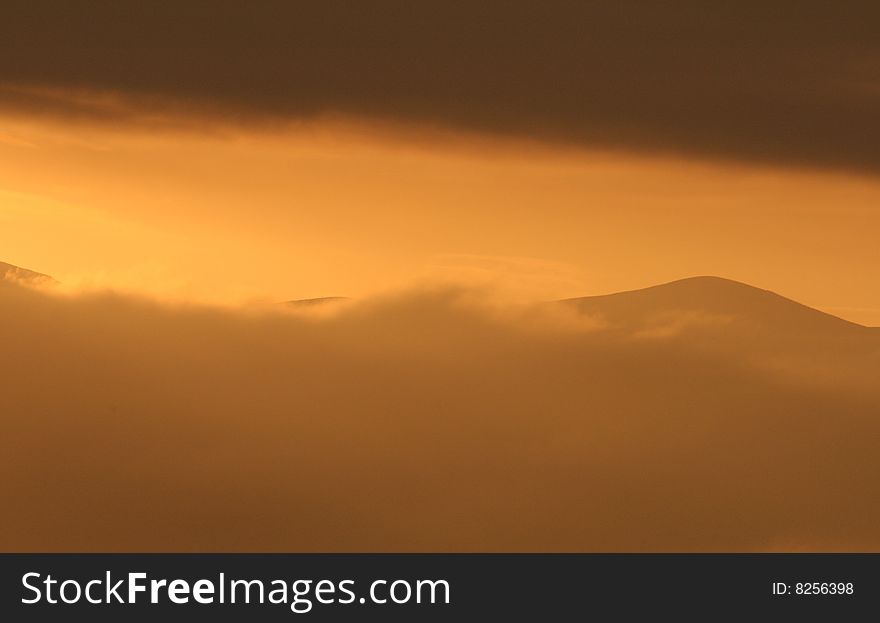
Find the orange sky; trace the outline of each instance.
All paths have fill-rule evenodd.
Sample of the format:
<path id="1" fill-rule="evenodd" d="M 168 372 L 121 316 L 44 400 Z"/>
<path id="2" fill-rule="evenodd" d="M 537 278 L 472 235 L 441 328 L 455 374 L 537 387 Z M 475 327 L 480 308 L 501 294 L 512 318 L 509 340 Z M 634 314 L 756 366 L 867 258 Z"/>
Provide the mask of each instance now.
<path id="1" fill-rule="evenodd" d="M 360 296 L 424 279 L 449 278 L 502 284 L 534 298 L 566 297 L 636 288 L 691 275 L 720 275 L 770 289 L 860 323 L 880 325 L 876 232 L 880 230 L 880 180 L 834 173 L 557 148 L 530 143 L 392 129 L 369 129 L 355 122 L 319 121 L 280 130 L 152 130 L 5 116 L 0 123 L 0 260 L 50 274 L 67 283 L 135 290 L 160 295 L 223 302 L 301 298 L 331 295 Z"/>
<path id="2" fill-rule="evenodd" d="M 880 327 L 880 87 L 880 3 L 800 1 L 795 10 L 758 0 L 723 3 L 538 2 L 534 0 L 385 2 L 95 2 L 84 10 L 54 2 L 6 1 L 0 21 L 0 364 L 0 498 L 13 512 L 0 514 L 0 551 L 875 551 L 879 550 L 880 329 L 855 326 L 762 289 L 862 324 Z M 280 305 L 284 300 L 352 296 L 343 303 Z M 56 278 L 57 285 L 7 263 Z"/>

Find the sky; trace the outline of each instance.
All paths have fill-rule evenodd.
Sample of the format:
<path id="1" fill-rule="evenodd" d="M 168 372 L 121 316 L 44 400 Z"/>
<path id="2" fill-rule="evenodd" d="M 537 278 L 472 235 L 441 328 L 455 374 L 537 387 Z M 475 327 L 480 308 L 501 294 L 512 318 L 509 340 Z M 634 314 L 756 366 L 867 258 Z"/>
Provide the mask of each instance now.
<path id="1" fill-rule="evenodd" d="M 553 298 L 631 289 L 693 275 L 716 274 L 772 289 L 858 322 L 880 325 L 880 293 L 873 285 L 879 259 L 872 232 L 880 225 L 876 112 L 880 103 L 880 50 L 872 31 L 874 3 L 768 3 L 744 2 L 728 8 L 679 1 L 652 8 L 613 2 L 565 3 L 381 3 L 368 10 L 357 3 L 173 3 L 93 2 L 88 11 L 39 2 L 9 2 L 0 36 L 0 244 L 3 260 L 55 276 L 66 283 L 225 303 L 330 296 L 361 296 L 431 279 L 489 282 L 535 297 Z"/>
<path id="2" fill-rule="evenodd" d="M 0 551 L 877 551 L 880 329 L 853 325 L 795 302 L 865 325 L 880 326 L 880 123 L 880 4 L 864 1 L 621 2 L 455 1 L 300 2 L 7 0 L 0 16 L 0 261 L 55 277 L 61 286 L 18 270 L 0 281 L 0 474 L 0 497 L 16 512 L 0 514 Z M 276 305 L 315 297 L 351 297 L 324 305 Z M 546 301 L 640 289 L 637 293 L 551 304 Z"/>
<path id="3" fill-rule="evenodd" d="M 271 131 L 221 126 L 210 131 L 178 128 L 147 129 L 10 115 L 1 118 L 0 243 L 6 261 L 49 274 L 69 285 L 135 291 L 156 296 L 235 304 L 327 296 L 360 297 L 425 281 L 447 280 L 492 285 L 535 299 L 560 298 L 638 288 L 693 275 L 720 275 L 771 289 L 858 322 L 880 325 L 880 293 L 874 285 L 879 261 L 874 233 L 880 228 L 880 184 L 873 176 L 833 170 L 804 170 L 555 146 L 509 138 L 370 125 L 360 120 L 323 119 Z"/>

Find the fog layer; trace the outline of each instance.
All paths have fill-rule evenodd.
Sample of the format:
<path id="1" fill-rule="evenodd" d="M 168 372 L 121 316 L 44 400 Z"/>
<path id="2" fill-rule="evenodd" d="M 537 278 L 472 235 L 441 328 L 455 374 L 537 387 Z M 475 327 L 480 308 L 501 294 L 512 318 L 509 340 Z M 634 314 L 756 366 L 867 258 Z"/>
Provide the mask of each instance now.
<path id="1" fill-rule="evenodd" d="M 505 308 L 485 294 L 455 289 L 416 291 L 346 306 L 331 314 L 279 310 L 251 312 L 164 305 L 110 295 L 51 295 L 0 281 L 0 501 L 0 550 L 413 551 L 559 550 L 564 551 L 789 550 L 875 550 L 879 548 L 880 405 L 878 340 L 872 329 L 842 339 L 803 332 L 801 341 L 752 338 L 737 343 L 734 332 L 761 320 L 761 305 L 733 320 L 718 314 L 682 314 L 670 331 L 611 328 L 615 319 L 563 305 Z"/>

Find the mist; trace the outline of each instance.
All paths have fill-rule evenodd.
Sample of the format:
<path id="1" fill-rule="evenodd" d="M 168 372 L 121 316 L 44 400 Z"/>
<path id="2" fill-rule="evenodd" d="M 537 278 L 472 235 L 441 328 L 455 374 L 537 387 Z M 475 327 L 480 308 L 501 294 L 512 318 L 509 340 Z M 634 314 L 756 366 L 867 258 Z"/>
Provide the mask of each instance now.
<path id="1" fill-rule="evenodd" d="M 609 319 L 567 305 L 502 305 L 492 293 L 463 288 L 416 288 L 327 310 L 231 309 L 163 303 L 109 293 L 58 294 L 0 281 L 0 411 L 5 429 L 0 441 L 0 551 L 656 551 L 877 550 L 880 389 L 872 382 L 880 371 L 876 333 L 866 333 L 846 348 L 803 335 L 804 348 L 785 341 L 731 339 L 731 322 L 679 319 L 673 331 L 610 330 Z"/>

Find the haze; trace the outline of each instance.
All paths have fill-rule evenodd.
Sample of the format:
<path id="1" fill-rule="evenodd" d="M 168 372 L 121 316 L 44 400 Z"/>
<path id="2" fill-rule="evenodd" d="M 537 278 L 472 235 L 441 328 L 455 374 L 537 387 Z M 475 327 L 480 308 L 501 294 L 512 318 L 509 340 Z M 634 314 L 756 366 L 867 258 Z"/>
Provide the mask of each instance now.
<path id="1" fill-rule="evenodd" d="M 536 306 L 499 306 L 489 293 L 470 290 L 414 291 L 348 306 L 329 316 L 284 308 L 249 312 L 164 305 L 109 295 L 51 295 L 11 283 L 0 283 L 0 335 L 5 359 L 0 407 L 7 431 L 0 445 L 3 550 L 366 551 L 727 551 L 877 549 L 880 505 L 875 494 L 878 470 L 880 330 L 863 328 L 735 282 L 704 277 L 641 292 L 636 307 L 624 297 Z M 619 304 L 642 315 L 619 316 Z"/>
<path id="2" fill-rule="evenodd" d="M 880 407 L 880 253 L 880 74 L 876 1 L 703 3 L 539 2 L 315 2 L 90 2 L 88 8 L 38 0 L 7 0 L 0 23 L 0 419 L 0 550 L 535 551 L 877 550 Z"/>

